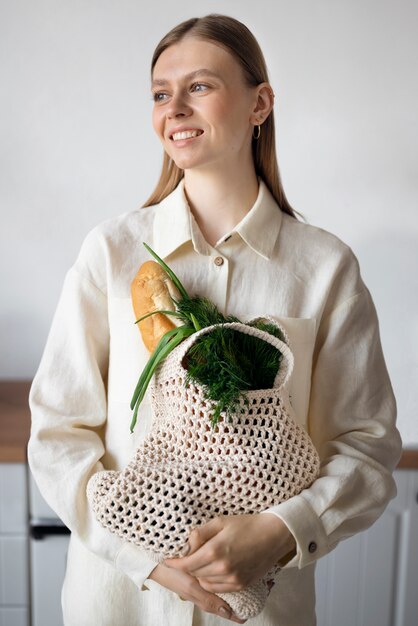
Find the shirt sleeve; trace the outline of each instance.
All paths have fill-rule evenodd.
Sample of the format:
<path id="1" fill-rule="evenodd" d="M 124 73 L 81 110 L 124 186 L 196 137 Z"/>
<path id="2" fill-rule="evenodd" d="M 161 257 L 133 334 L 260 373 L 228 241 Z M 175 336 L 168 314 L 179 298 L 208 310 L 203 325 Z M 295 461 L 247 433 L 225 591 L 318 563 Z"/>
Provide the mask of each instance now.
<path id="1" fill-rule="evenodd" d="M 319 478 L 307 489 L 285 502 L 265 510 L 281 518 L 296 538 L 296 554 L 285 567 L 303 567 L 331 551 L 341 540 L 367 528 L 380 516 L 389 501 L 397 493 L 392 475 L 401 451 L 400 437 L 395 425 L 396 406 L 382 351 L 376 313 L 369 291 L 363 286 L 362 290 L 345 300 L 323 319 L 319 328 L 314 356 L 309 416 L 309 432 L 322 460 Z"/>
<path id="2" fill-rule="evenodd" d="M 90 510 L 86 495 L 86 485 L 92 475 L 103 468 L 100 460 L 105 451 L 103 436 L 107 413 L 106 386 L 109 352 L 109 333 L 106 294 L 92 282 L 90 276 L 81 273 L 77 263 L 67 274 L 42 358 L 31 388 L 29 399 L 32 417 L 31 435 L 28 447 L 28 459 L 31 470 L 43 496 L 71 531 L 91 551 L 125 573 L 141 588 L 144 581 L 157 564 L 148 558 L 140 548 L 128 542 L 124 542 L 99 524 Z"/>

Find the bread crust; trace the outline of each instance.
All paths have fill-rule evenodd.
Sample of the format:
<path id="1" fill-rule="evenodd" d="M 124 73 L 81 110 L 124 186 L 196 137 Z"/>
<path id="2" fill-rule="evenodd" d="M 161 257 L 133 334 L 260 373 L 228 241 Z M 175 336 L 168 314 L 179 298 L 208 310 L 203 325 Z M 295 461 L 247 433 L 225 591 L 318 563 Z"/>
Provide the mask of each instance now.
<path id="1" fill-rule="evenodd" d="M 150 260 L 141 265 L 131 284 L 131 296 L 136 319 L 156 310 L 176 310 L 172 298 L 179 299 L 180 295 L 172 281 L 163 269 L 157 262 Z M 174 317 L 170 318 L 163 314 L 157 313 L 137 323 L 144 343 L 149 352 L 153 352 L 161 338 L 165 333 L 179 325 Z"/>

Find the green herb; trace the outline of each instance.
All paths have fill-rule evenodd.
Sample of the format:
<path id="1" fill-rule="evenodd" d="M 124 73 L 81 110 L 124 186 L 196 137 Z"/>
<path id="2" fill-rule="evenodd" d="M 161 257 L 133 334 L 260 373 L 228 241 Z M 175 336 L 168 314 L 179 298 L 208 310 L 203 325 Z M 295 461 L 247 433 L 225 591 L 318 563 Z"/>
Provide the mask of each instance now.
<path id="1" fill-rule="evenodd" d="M 161 313 L 174 316 L 182 320 L 183 325 L 170 330 L 162 337 L 141 374 L 131 401 L 131 408 L 134 412 L 130 428 L 132 433 L 136 424 L 138 409 L 144 397 L 149 383 L 159 364 L 166 358 L 168 354 L 186 338 L 202 328 L 217 325 L 211 332 L 201 335 L 189 350 L 186 356 L 186 384 L 199 383 L 203 388 L 206 399 L 215 402 L 211 425 L 216 426 L 222 412 L 229 418 L 239 410 L 240 401 L 246 402 L 246 391 L 272 387 L 279 368 L 282 356 L 281 352 L 262 339 L 225 327 L 225 323 L 240 322 L 239 318 L 232 316 L 225 317 L 209 299 L 197 296 L 190 297 L 179 279 L 168 266 L 148 245 L 144 243 L 146 248 L 163 268 L 172 280 L 181 295 L 179 300 L 173 300 L 177 310 L 173 311 L 160 310 L 149 313 L 138 319 L 136 323 L 156 313 Z M 283 333 L 273 324 L 259 320 L 248 324 L 285 341 Z"/>
<path id="2" fill-rule="evenodd" d="M 223 411 L 229 419 L 238 411 L 240 400 L 246 400 L 246 391 L 273 387 L 275 378 L 281 362 L 282 356 L 279 350 L 260 338 L 220 325 L 209 333 L 200 336 L 189 350 L 187 356 L 187 368 L 186 383 L 199 383 L 203 387 L 206 398 L 215 402 L 215 406 L 211 420 L 214 427 Z"/>

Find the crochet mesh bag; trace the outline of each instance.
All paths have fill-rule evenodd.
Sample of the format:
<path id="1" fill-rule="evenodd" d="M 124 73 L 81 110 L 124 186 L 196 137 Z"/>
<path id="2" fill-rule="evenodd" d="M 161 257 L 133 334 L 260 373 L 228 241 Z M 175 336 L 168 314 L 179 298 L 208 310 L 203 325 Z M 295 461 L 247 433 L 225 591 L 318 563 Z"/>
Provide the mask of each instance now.
<path id="1" fill-rule="evenodd" d="M 273 388 L 246 392 L 248 405 L 242 399 L 234 416 L 228 419 L 222 414 L 216 428 L 212 428 L 210 419 L 214 404 L 205 398 L 201 385 L 185 383 L 186 371 L 183 360 L 192 344 L 203 334 L 211 331 L 212 327 L 203 328 L 181 343 L 158 368 L 151 383 L 151 401 L 154 415 L 151 431 L 136 451 L 135 456 L 123 471 L 101 471 L 92 476 L 87 487 L 88 498 L 96 516 L 101 524 L 124 539 L 141 547 L 157 562 L 180 554 L 192 529 L 218 516 L 258 513 L 299 493 L 314 481 L 319 471 L 319 458 L 311 440 L 305 430 L 294 420 L 286 386 L 293 370 L 293 355 L 288 345 L 268 333 L 249 325 L 234 322 L 223 324 L 237 331 L 254 335 L 276 347 L 283 354 Z M 217 594 L 229 604 L 236 615 L 243 619 L 255 616 L 263 609 L 279 567 L 275 567 L 260 580 L 242 591 Z"/>

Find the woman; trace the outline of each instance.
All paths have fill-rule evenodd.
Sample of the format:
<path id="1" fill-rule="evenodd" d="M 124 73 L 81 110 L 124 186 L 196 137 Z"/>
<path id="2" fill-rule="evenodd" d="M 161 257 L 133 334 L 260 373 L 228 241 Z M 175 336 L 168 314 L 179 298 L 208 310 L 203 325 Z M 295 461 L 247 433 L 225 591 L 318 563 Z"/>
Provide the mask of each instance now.
<path id="1" fill-rule="evenodd" d="M 215 593 L 240 589 L 262 576 L 277 562 L 282 567 L 265 609 L 252 623 L 265 626 L 315 625 L 314 564 L 342 539 L 373 524 L 396 491 L 391 474 L 400 453 L 400 440 L 395 425 L 395 403 L 383 358 L 374 308 L 351 250 L 332 235 L 298 221 L 282 190 L 275 154 L 273 109 L 274 95 L 259 46 L 246 27 L 230 17 L 211 15 L 177 25 L 158 45 L 152 61 L 153 126 L 164 147 L 163 173 L 154 193 L 144 207 L 101 224 L 88 235 L 75 264 L 68 273 L 42 361 L 32 387 L 30 399 L 33 423 L 29 452 L 30 465 L 43 494 L 72 531 L 63 596 L 64 624 L 78 626 L 169 624 L 174 626 L 223 624 L 223 618 L 242 623 Z M 150 427 L 151 410 L 145 399 L 134 437 L 129 434 L 130 411 L 128 405 L 137 377 L 149 357 L 137 334 L 129 295 L 131 281 L 141 263 L 149 258 L 141 242 L 145 241 L 170 264 L 189 292 L 208 296 L 224 312 L 244 319 L 267 314 L 280 321 L 288 332 L 295 357 L 292 397 L 297 420 L 308 430 L 322 459 L 321 475 L 310 488 L 290 500 L 256 515 L 216 518 L 192 533 L 184 556 L 156 566 L 134 544 L 126 543 L 99 526 L 88 506 L 85 493 L 87 481 L 98 469 L 123 469 Z"/>

